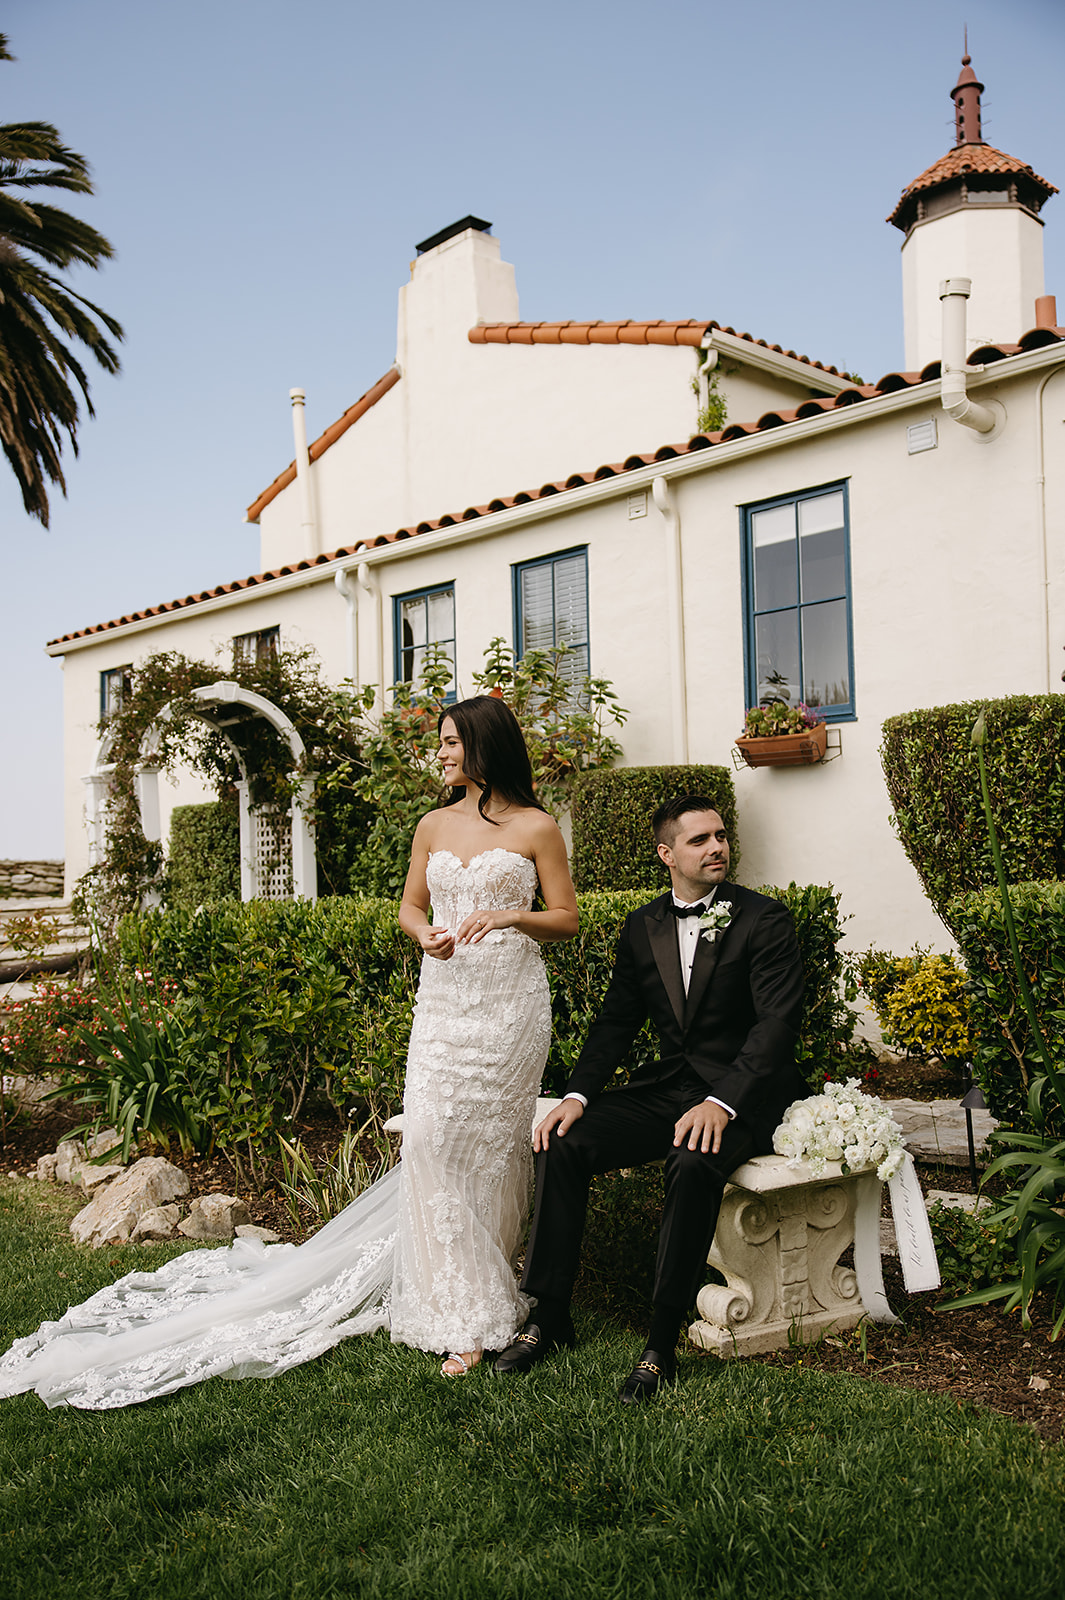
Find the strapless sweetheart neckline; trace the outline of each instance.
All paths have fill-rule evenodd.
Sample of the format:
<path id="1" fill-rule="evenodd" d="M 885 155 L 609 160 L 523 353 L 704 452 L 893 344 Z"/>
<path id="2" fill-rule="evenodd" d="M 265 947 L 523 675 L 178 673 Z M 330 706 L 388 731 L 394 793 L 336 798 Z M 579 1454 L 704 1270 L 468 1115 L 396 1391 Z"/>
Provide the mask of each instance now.
<path id="1" fill-rule="evenodd" d="M 504 847 L 493 847 L 471 857 L 469 862 L 463 862 L 457 854 L 449 849 L 433 850 L 429 852 L 429 858 L 445 855 L 449 856 L 464 870 L 468 870 L 477 862 L 495 854 L 506 854 L 535 865 L 533 858 L 527 857 L 523 853 Z"/>

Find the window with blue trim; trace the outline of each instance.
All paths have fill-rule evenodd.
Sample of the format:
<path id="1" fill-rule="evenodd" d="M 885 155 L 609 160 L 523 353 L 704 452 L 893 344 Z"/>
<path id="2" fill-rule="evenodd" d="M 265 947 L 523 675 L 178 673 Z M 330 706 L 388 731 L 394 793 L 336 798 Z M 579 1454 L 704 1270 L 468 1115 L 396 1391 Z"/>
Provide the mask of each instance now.
<path id="1" fill-rule="evenodd" d="M 839 483 L 744 508 L 744 555 L 747 706 L 777 702 L 794 705 L 800 702 L 819 710 L 827 721 L 854 716 L 854 701 L 847 485 Z"/>
<path id="2" fill-rule="evenodd" d="M 394 682 L 418 683 L 422 679 L 425 653 L 428 645 L 440 646 L 451 664 L 451 677 L 446 697 L 453 701 L 456 691 L 455 668 L 455 591 L 453 583 L 425 589 L 394 597 Z"/>
<path id="3" fill-rule="evenodd" d="M 582 547 L 514 566 L 514 593 L 516 654 L 519 658 L 531 649 L 548 650 L 564 644 L 569 650 L 560 663 L 560 672 L 578 691 L 590 670 L 588 611 L 587 549 Z"/>
<path id="4" fill-rule="evenodd" d="M 133 670 L 132 664 L 125 664 L 119 667 L 100 672 L 100 720 L 104 722 L 109 721 L 121 708 L 124 701 L 131 694 Z"/>

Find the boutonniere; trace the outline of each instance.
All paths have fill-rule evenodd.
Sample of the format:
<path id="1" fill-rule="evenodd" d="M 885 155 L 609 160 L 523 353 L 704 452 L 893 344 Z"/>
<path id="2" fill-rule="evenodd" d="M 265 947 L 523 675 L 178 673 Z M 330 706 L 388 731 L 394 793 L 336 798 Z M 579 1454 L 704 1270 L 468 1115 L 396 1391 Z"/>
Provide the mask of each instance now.
<path id="1" fill-rule="evenodd" d="M 727 900 L 715 900 L 699 919 L 700 936 L 712 944 L 732 924 L 732 902 Z"/>

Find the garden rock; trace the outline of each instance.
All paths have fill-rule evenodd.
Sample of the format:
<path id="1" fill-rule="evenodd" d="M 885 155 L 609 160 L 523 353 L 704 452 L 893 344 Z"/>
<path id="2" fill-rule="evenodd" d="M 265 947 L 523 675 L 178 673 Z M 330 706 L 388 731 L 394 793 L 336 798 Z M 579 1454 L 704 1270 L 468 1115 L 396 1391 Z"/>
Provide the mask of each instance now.
<path id="1" fill-rule="evenodd" d="M 120 1149 L 122 1142 L 121 1136 L 114 1129 L 105 1129 L 86 1140 L 68 1139 L 61 1142 L 56 1151 L 53 1177 L 56 1182 L 79 1187 L 88 1192 L 103 1182 L 124 1170 L 121 1164 L 110 1163 L 105 1166 L 94 1164 L 95 1158 Z M 42 1176 L 38 1161 L 38 1176 Z"/>
<path id="2" fill-rule="evenodd" d="M 221 1194 L 212 1194 L 193 1201 L 188 1217 L 179 1226 L 178 1231 L 190 1239 L 214 1239 L 229 1240 L 233 1238 L 236 1227 L 250 1224 L 250 1213 L 244 1202 L 234 1197 Z"/>
<path id="3" fill-rule="evenodd" d="M 169 1239 L 178 1223 L 182 1208 L 175 1203 L 151 1208 L 142 1215 L 131 1235 L 132 1242 L 142 1242 Z"/>
<path id="4" fill-rule="evenodd" d="M 98 1193 L 70 1224 L 70 1230 L 77 1243 L 88 1243 L 95 1247 L 127 1241 L 144 1213 L 188 1193 L 189 1181 L 185 1173 L 162 1157 L 143 1157 Z"/>
<path id="5" fill-rule="evenodd" d="M 235 1227 L 236 1237 L 256 1239 L 265 1245 L 282 1242 L 279 1234 L 268 1228 L 251 1224 L 242 1224 Z"/>
<path id="6" fill-rule="evenodd" d="M 55 1175 L 58 1157 L 56 1152 L 39 1157 L 36 1164 L 35 1174 L 37 1179 L 43 1181 L 56 1181 Z"/>

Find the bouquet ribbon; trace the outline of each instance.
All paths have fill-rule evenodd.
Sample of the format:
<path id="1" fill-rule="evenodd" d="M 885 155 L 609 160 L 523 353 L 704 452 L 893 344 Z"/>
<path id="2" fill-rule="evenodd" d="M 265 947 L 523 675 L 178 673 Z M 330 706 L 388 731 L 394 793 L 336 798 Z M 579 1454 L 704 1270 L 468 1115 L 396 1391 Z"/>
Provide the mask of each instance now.
<path id="1" fill-rule="evenodd" d="M 936 1289 L 941 1281 L 936 1254 L 923 1196 L 911 1157 L 908 1153 L 898 1171 L 887 1181 L 905 1289 L 911 1294 Z M 882 1282 L 880 1244 L 880 1200 L 881 1184 L 873 1171 L 858 1177 L 855 1219 L 854 1263 L 861 1298 L 873 1322 L 893 1323 L 897 1320 L 888 1306 Z"/>

